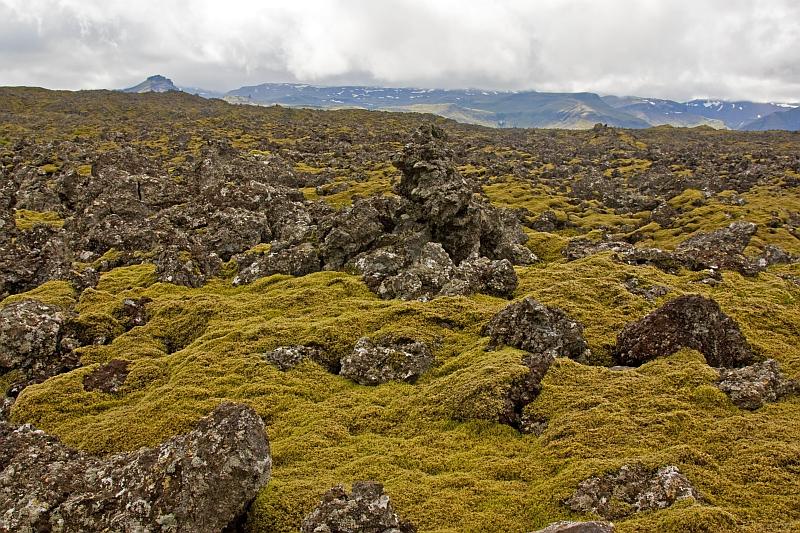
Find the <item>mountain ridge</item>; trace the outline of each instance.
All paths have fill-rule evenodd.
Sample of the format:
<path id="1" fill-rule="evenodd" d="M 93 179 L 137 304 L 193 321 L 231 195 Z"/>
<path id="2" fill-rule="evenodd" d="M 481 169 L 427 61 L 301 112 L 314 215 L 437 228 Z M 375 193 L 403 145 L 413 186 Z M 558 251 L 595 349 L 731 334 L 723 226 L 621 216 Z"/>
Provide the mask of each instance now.
<path id="1" fill-rule="evenodd" d="M 181 91 L 207 98 L 222 98 L 230 103 L 266 106 L 275 105 L 324 109 L 354 108 L 359 109 L 432 113 L 461 122 L 493 127 L 587 129 L 598 123 L 616 127 L 639 129 L 664 125 L 683 127 L 709 126 L 718 129 L 800 129 L 800 124 L 789 115 L 759 122 L 762 118 L 799 108 L 799 104 L 694 99 L 686 102 L 634 96 L 601 95 L 590 92 L 568 93 L 529 91 L 505 91 L 473 89 L 428 89 L 408 87 L 386 87 L 353 85 L 327 86 L 299 83 L 267 83 L 245 86 L 225 92 L 177 86 L 169 79 L 157 74 L 123 92 L 150 92 Z"/>

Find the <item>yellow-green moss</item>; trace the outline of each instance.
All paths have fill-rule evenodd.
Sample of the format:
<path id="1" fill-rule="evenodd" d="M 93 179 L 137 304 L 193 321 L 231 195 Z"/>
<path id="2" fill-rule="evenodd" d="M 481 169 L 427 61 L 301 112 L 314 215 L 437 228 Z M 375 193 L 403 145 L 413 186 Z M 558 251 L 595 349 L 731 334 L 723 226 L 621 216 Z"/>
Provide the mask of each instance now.
<path id="1" fill-rule="evenodd" d="M 55 228 L 59 228 L 63 227 L 64 221 L 57 212 L 51 211 L 40 212 L 24 209 L 17 209 L 15 212 L 15 224 L 17 229 L 22 230 L 27 230 L 32 228 L 37 225 L 43 225 Z"/>
<path id="2" fill-rule="evenodd" d="M 379 300 L 355 276 L 327 271 L 299 278 L 272 276 L 240 288 L 218 279 L 198 290 L 151 282 L 152 269 L 142 266 L 117 269 L 105 274 L 98 289 L 84 292 L 76 308 L 80 314 L 111 313 L 124 297 L 151 297 L 149 323 L 118 336 L 111 345 L 82 348 L 83 364 L 92 365 L 115 357 L 131 361 L 131 375 L 120 397 L 82 390 L 82 377 L 93 365 L 25 389 L 12 412 L 15 421 L 32 422 L 78 447 L 100 453 L 151 445 L 188 428 L 223 399 L 246 402 L 257 410 L 267 424 L 274 460 L 273 478 L 254 503 L 248 522 L 249 531 L 293 531 L 329 486 L 368 478 L 383 481 L 400 513 L 418 524 L 422 531 L 530 531 L 560 519 L 576 518 L 561 503 L 585 477 L 635 461 L 679 465 L 707 500 L 617 521 L 618 531 L 761 531 L 765 527 L 787 531 L 800 520 L 798 497 L 787 490 L 800 480 L 792 459 L 800 454 L 799 399 L 780 401 L 753 413 L 740 411 L 713 384 L 717 376 L 697 352 L 685 351 L 624 373 L 561 359 L 547 374 L 541 396 L 526 408 L 529 414 L 549 420 L 543 436 L 522 436 L 510 427 L 494 423 L 511 380 L 525 372 L 518 349 L 484 352 L 487 339 L 480 336 L 481 325 L 508 302 L 485 296 L 440 298 L 427 303 Z M 648 267 L 626 267 L 604 254 L 569 263 L 558 261 L 519 269 L 518 298 L 528 294 L 581 320 L 596 361 L 608 361 L 608 350 L 621 326 L 658 306 L 628 293 L 620 283 L 630 274 L 673 291 L 661 301 L 690 291 L 711 295 L 737 320 L 757 350 L 778 360 L 789 376 L 800 375 L 800 349 L 797 345 L 800 289 L 772 273 L 750 278 L 728 273 L 718 288 L 695 283 L 693 273 L 676 277 Z M 418 337 L 435 347 L 436 364 L 416 384 L 392 383 L 374 387 L 359 386 L 309 361 L 282 373 L 258 355 L 281 344 L 315 344 L 334 361 L 348 352 L 362 335 Z"/>
<path id="3" fill-rule="evenodd" d="M 0 308 L 13 302 L 28 299 L 32 299 L 37 300 L 49 305 L 53 305 L 61 307 L 65 309 L 74 305 L 76 301 L 76 295 L 75 290 L 69 282 L 56 280 L 49 281 L 29 291 L 22 293 L 9 296 L 0 302 Z"/>

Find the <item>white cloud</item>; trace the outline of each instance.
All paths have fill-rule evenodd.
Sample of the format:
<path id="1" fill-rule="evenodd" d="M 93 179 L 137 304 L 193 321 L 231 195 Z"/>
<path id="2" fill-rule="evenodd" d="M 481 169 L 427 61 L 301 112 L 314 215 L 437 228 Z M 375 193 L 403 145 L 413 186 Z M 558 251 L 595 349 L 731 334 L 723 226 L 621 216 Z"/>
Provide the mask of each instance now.
<path id="1" fill-rule="evenodd" d="M 752 1 L 748 0 L 543 0 L 534 1 L 372 0 L 213 1 L 163 0 L 0 0 L 0 85 L 26 84 L 60 88 L 109 88 L 133 85 L 149 74 L 161 73 L 181 84 L 223 89 L 270 81 L 307 81 L 321 84 L 356 83 L 411 86 L 588 91 L 684 99 L 699 96 L 764 100 L 800 100 L 800 2 L 793 0 Z"/>

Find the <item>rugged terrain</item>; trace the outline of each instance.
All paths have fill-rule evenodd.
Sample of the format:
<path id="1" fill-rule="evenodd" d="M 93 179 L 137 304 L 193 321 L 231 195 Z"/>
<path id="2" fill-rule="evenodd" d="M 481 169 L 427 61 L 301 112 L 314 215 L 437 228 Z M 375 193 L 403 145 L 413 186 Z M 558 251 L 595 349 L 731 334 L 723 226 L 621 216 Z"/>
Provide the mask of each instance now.
<path id="1" fill-rule="evenodd" d="M 353 110 L 326 111 L 233 105 L 179 93 L 60 92 L 2 87 L 0 103 L 0 379 L 4 395 L 0 425 L 0 527 L 35 530 L 69 516 L 89 524 L 159 524 L 165 531 L 181 521 L 172 502 L 212 501 L 223 507 L 199 527 L 218 528 L 220 519 L 248 531 L 342 531 L 356 519 L 364 531 L 533 531 L 562 520 L 599 520 L 594 531 L 665 531 L 795 531 L 800 529 L 800 403 L 797 380 L 800 376 L 800 134 L 661 127 L 634 131 L 598 126 L 586 131 L 497 129 L 469 126 L 429 115 Z M 92 487 L 95 471 L 110 485 Z M 118 482 L 129 492 L 115 497 Z"/>

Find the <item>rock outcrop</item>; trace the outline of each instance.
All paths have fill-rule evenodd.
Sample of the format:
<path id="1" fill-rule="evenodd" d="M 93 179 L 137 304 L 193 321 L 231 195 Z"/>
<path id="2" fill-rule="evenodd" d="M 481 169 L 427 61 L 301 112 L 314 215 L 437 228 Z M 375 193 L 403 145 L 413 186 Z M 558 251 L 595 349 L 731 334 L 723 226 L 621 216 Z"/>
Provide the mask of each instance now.
<path id="1" fill-rule="evenodd" d="M 0 512 L 0 531 L 183 531 L 197 533 L 218 533 L 244 512 L 248 504 L 270 478 L 271 459 L 263 422 L 250 407 L 222 403 L 191 432 L 171 439 L 159 446 L 102 458 L 90 456 L 67 447 L 54 438 L 28 425 L 15 428 L 0 421 Z"/>
<path id="2" fill-rule="evenodd" d="M 372 481 L 355 482 L 349 495 L 341 485 L 332 488 L 325 494 L 317 507 L 302 521 L 301 533 L 416 533 L 417 529 L 414 525 L 398 517 L 388 496 L 384 493 L 382 484 Z"/>
<path id="3" fill-rule="evenodd" d="M 599 476 L 594 476 L 582 481 L 571 497 L 564 502 L 573 511 L 583 513 L 593 513 L 608 519 L 618 519 L 636 512 L 668 508 L 677 501 L 688 498 L 700 501 L 700 495 L 687 478 L 674 466 L 666 466 L 656 469 L 650 469 L 640 464 L 624 465 L 619 471 Z"/>
<path id="4" fill-rule="evenodd" d="M 433 354 L 426 344 L 412 339 L 386 340 L 374 341 L 364 336 L 356 344 L 351 354 L 342 358 L 340 374 L 362 385 L 376 385 L 392 381 L 400 381 L 413 382 L 433 364 Z"/>
<path id="5" fill-rule="evenodd" d="M 765 361 L 740 368 L 721 368 L 717 387 L 728 395 L 735 405 L 743 409 L 754 410 L 762 407 L 764 403 L 776 401 L 788 395 L 800 393 L 800 384 L 795 380 L 786 379 L 775 360 L 770 359 Z"/>
<path id="6" fill-rule="evenodd" d="M 757 358 L 735 321 L 723 312 L 714 300 L 697 295 L 684 295 L 669 301 L 661 307 L 639 320 L 626 325 L 618 335 L 613 354 L 616 364 L 624 366 L 638 366 L 657 357 L 667 356 L 685 347 L 697 350 L 703 354 L 708 364 L 715 367 L 741 367 L 754 363 Z"/>
<path id="7" fill-rule="evenodd" d="M 19 369 L 20 377 L 6 393 L 14 397 L 27 385 L 70 370 L 78 366 L 77 358 L 71 352 L 64 338 L 67 320 L 66 314 L 58 308 L 35 300 L 22 300 L 11 303 L 0 309 L 0 373 Z"/>
<path id="8" fill-rule="evenodd" d="M 613 523 L 597 521 L 579 522 L 560 521 L 549 525 L 543 529 L 539 530 L 533 533 L 613 533 L 615 530 Z"/>

